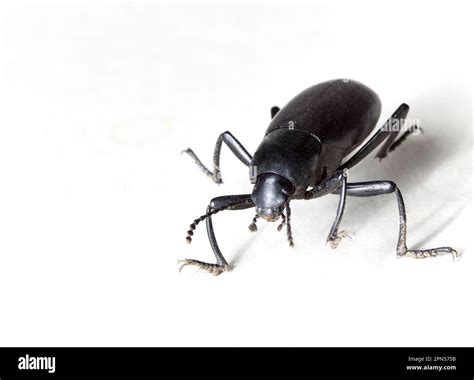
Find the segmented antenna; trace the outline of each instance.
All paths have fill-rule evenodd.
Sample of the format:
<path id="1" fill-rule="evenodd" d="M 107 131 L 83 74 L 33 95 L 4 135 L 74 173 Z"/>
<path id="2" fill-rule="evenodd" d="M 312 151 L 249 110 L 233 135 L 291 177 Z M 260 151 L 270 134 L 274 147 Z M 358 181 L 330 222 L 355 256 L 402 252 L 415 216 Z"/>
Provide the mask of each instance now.
<path id="1" fill-rule="evenodd" d="M 193 240 L 192 235 L 193 237 L 194 233 L 193 231 L 197 228 L 195 227 L 204 220 L 216 214 L 221 211 L 226 210 L 235 205 L 233 204 L 229 204 L 231 205 L 227 205 L 220 207 L 215 208 L 210 211 L 206 212 L 206 213 L 193 221 L 189 226 L 188 234 L 186 237 L 186 242 L 190 244 Z"/>
<path id="2" fill-rule="evenodd" d="M 257 214 L 256 214 L 252 221 L 252 222 L 248 227 L 251 232 L 256 232 L 258 229 L 256 224 L 257 220 L 260 216 Z"/>
<path id="3" fill-rule="evenodd" d="M 277 231 L 281 231 L 284 226 L 286 223 L 286 218 L 284 214 L 283 213 L 281 214 L 282 222 L 278 225 L 277 230 Z"/>
<path id="4" fill-rule="evenodd" d="M 239 204 L 242 204 L 242 201 L 237 201 L 239 202 L 235 202 L 219 207 L 215 208 L 202 215 L 191 223 L 188 232 L 187 230 L 186 242 L 190 244 L 192 241 L 192 236 L 194 235 L 194 231 L 199 223 L 217 213 L 231 208 Z"/>
<path id="5" fill-rule="evenodd" d="M 287 222 L 287 239 L 290 247 L 293 247 L 294 245 L 291 226 L 291 211 L 290 207 L 289 202 L 286 204 Z"/>

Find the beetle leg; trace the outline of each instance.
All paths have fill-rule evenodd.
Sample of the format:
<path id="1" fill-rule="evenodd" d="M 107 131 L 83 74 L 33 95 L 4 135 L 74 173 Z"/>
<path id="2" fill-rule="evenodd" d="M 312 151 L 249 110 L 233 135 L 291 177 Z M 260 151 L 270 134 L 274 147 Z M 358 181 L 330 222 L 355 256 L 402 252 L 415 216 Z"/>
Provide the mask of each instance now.
<path id="1" fill-rule="evenodd" d="M 347 177 L 347 169 L 339 170 L 335 172 L 329 177 L 324 180 L 318 184 L 310 190 L 307 190 L 304 194 L 302 198 L 308 200 L 320 197 L 334 192 L 341 186 L 343 181 L 343 177 Z"/>
<path id="2" fill-rule="evenodd" d="M 345 206 L 346 198 L 347 174 L 347 168 L 336 172 L 331 176 L 310 190 L 305 193 L 304 199 L 313 199 L 336 191 L 337 189 L 340 197 L 335 220 L 328 235 L 327 241 L 333 249 L 336 248 L 343 237 L 349 236 L 348 231 L 338 231 L 342 218 Z"/>
<path id="3" fill-rule="evenodd" d="M 331 248 L 333 249 L 337 248 L 338 245 L 343 238 L 347 237 L 351 238 L 353 236 L 352 235 L 349 231 L 343 230 L 334 234 L 331 239 L 328 238 L 327 242 L 329 243 Z"/>
<path id="4" fill-rule="evenodd" d="M 338 232 L 339 227 L 341 222 L 343 213 L 345 206 L 346 196 L 347 176 L 344 171 L 340 179 L 340 183 L 341 185 L 339 189 L 340 191 L 340 197 L 338 206 L 337 211 L 336 218 L 331 228 L 330 232 L 328 236 L 327 241 L 334 250 L 338 245 L 342 238 L 350 235 L 345 231 Z"/>
<path id="5" fill-rule="evenodd" d="M 403 141 L 405 141 L 408 136 L 412 134 L 424 133 L 423 129 L 422 128 L 415 125 L 412 129 L 406 131 L 395 141 L 387 148 L 387 152 L 391 152 L 395 150 L 398 146 L 400 146 Z M 384 148 L 381 148 L 380 152 L 376 155 L 381 159 L 384 158 L 386 155 L 385 151 L 384 153 Z"/>
<path id="6" fill-rule="evenodd" d="M 190 155 L 201 170 L 216 183 L 219 184 L 223 183 L 220 170 L 220 158 L 222 143 L 223 141 L 240 161 L 247 166 L 249 166 L 252 159 L 252 157 L 243 146 L 230 132 L 226 131 L 219 136 L 216 143 L 214 151 L 213 160 L 214 167 L 213 171 L 209 170 L 201 161 L 197 156 L 192 149 L 189 148 L 181 152 Z"/>
<path id="7" fill-rule="evenodd" d="M 418 258 L 434 257 L 446 253 L 452 254 L 454 260 L 459 256 L 456 250 L 450 247 L 440 247 L 431 249 L 409 250 L 406 245 L 407 225 L 405 206 L 401 193 L 396 184 L 390 181 L 375 181 L 369 182 L 351 183 L 347 184 L 347 195 L 352 196 L 367 197 L 391 193 L 395 192 L 399 211 L 399 237 L 396 251 L 398 257 L 404 256 Z M 340 189 L 339 189 L 334 192 L 339 193 Z"/>
<path id="8" fill-rule="evenodd" d="M 190 259 L 186 259 L 182 260 L 178 260 L 178 264 L 181 264 L 179 270 L 180 273 L 184 266 L 192 265 L 196 266 L 199 268 L 215 276 L 219 275 L 224 272 L 229 270 L 229 267 L 226 262 L 226 264 L 215 264 L 203 262 L 198 260 Z"/>
<path id="9" fill-rule="evenodd" d="M 357 164 L 371 153 L 381 144 L 387 139 L 389 139 L 380 150 L 376 157 L 381 158 L 385 157 L 386 153 L 389 149 L 399 132 L 401 126 L 409 111 L 409 106 L 403 102 L 395 111 L 392 115 L 375 134 L 371 137 L 369 141 L 365 144 L 348 160 L 338 168 L 338 170 L 345 169 L 343 168 L 349 169 Z M 397 129 L 393 129 L 394 122 L 397 122 Z"/>
<path id="10" fill-rule="evenodd" d="M 181 271 L 184 266 L 193 265 L 214 275 L 219 275 L 225 271 L 229 271 L 230 267 L 220 250 L 216 239 L 212 223 L 212 215 L 223 210 L 239 210 L 254 207 L 254 205 L 249 194 L 243 195 L 235 195 L 223 196 L 212 199 L 207 209 L 207 212 L 191 224 L 191 229 L 188 233 L 187 242 L 191 242 L 191 237 L 192 236 L 197 224 L 201 221 L 205 219 L 209 241 L 216 259 L 216 263 L 208 263 L 192 259 L 179 260 L 178 263 L 181 264 L 179 271 Z M 191 230 L 191 235 L 189 234 Z"/>

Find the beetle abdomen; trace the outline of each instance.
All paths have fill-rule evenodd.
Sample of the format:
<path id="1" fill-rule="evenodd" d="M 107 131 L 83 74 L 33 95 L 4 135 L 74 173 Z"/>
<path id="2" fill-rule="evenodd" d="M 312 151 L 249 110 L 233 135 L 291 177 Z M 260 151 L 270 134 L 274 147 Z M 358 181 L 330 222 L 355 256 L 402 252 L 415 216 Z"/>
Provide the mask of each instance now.
<path id="1" fill-rule="evenodd" d="M 303 91 L 295 97 L 276 114 L 268 128 L 266 134 L 280 128 L 301 129 L 316 135 L 322 143 L 337 149 L 343 149 L 346 154 L 362 143 L 365 138 L 372 132 L 379 118 L 381 109 L 381 103 L 376 93 L 366 86 L 354 80 L 342 79 L 337 79 L 315 85 Z"/>

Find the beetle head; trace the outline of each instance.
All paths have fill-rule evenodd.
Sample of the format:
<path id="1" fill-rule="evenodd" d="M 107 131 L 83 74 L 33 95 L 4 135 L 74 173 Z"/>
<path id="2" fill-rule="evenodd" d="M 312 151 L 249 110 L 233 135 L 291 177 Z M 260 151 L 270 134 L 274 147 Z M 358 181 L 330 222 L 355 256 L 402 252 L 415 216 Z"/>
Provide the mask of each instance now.
<path id="1" fill-rule="evenodd" d="M 268 221 L 275 221 L 280 217 L 289 198 L 294 193 L 294 187 L 291 182 L 277 174 L 271 173 L 264 173 L 258 176 L 252 193 L 251 198 L 255 205 L 257 215 Z"/>

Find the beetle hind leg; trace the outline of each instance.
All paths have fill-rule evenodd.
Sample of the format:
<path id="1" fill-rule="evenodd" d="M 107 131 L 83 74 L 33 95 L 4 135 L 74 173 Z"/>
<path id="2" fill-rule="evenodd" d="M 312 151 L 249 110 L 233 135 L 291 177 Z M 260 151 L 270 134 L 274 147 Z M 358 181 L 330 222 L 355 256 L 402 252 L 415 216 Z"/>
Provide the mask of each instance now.
<path id="1" fill-rule="evenodd" d="M 409 106 L 404 103 L 397 108 L 391 116 L 375 134 L 348 160 L 339 167 L 338 170 L 349 169 L 356 165 L 376 149 L 383 143 L 383 145 L 376 157 L 381 158 L 385 157 L 388 150 L 393 144 L 397 144 L 397 142 L 393 143 L 399 133 L 400 129 L 398 128 L 393 128 L 395 121 L 399 127 L 402 125 L 409 111 Z"/>
<path id="2" fill-rule="evenodd" d="M 379 151 L 376 156 L 380 160 L 384 159 L 388 154 L 393 151 L 401 145 L 407 138 L 410 134 L 416 135 L 421 132 L 423 134 L 423 130 L 418 126 L 414 126 L 414 127 L 404 132 L 399 138 L 395 140 L 398 134 L 394 133 L 387 139 L 386 142 Z"/>

